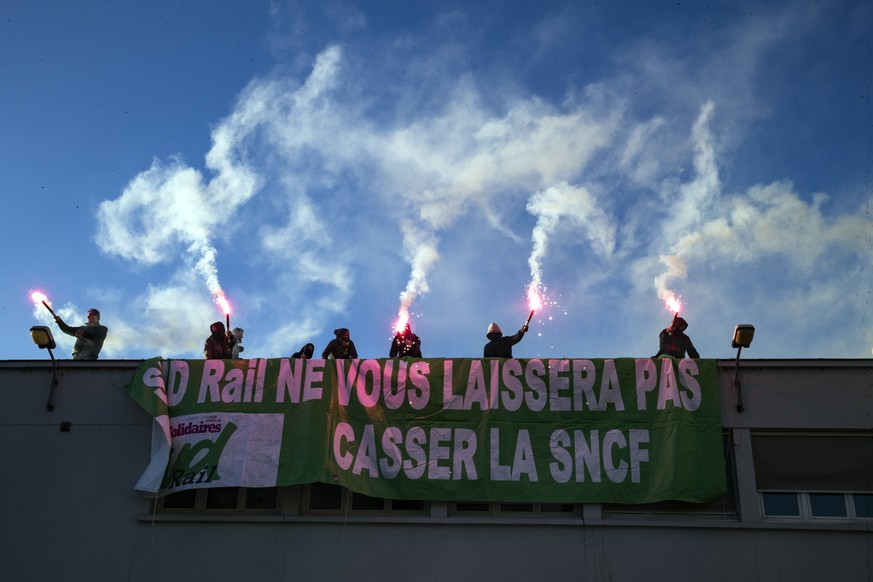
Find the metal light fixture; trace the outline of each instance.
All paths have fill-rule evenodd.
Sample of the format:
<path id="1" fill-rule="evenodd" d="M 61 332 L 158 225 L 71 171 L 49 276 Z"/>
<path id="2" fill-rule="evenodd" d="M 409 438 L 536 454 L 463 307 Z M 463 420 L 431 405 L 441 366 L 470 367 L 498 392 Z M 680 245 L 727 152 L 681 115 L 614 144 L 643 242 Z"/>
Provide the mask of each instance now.
<path id="1" fill-rule="evenodd" d="M 754 326 L 751 324 L 737 324 L 733 334 L 732 347 L 736 348 L 749 347 L 753 339 L 755 330 Z"/>
<path id="2" fill-rule="evenodd" d="M 35 344 L 42 349 L 47 349 L 50 351 L 56 347 L 56 344 L 52 334 L 50 328 L 46 326 L 33 326 L 30 330 L 31 336 Z"/>
<path id="3" fill-rule="evenodd" d="M 732 347 L 737 348 L 735 368 L 735 385 L 737 393 L 737 406 L 736 408 L 738 412 L 743 412 L 744 410 L 739 372 L 739 364 L 741 349 L 750 347 L 754 335 L 755 329 L 752 324 L 737 324 L 734 329 L 732 341 Z"/>
<path id="4" fill-rule="evenodd" d="M 48 411 L 53 411 L 55 407 L 55 400 L 59 382 L 57 362 L 54 357 L 52 351 L 56 346 L 50 327 L 44 326 L 33 326 L 30 330 L 32 341 L 41 349 L 47 349 L 52 361 L 53 367 L 52 385 L 48 401 L 46 407 Z"/>

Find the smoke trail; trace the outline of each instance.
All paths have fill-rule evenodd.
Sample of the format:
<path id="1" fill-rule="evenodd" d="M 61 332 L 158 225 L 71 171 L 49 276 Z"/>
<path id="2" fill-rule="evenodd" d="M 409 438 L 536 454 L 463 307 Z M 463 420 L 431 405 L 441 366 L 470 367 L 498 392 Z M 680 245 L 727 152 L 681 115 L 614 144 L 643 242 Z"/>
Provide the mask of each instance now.
<path id="1" fill-rule="evenodd" d="M 429 290 L 427 275 L 430 269 L 440 258 L 438 247 L 439 240 L 434 234 L 420 231 L 409 221 L 403 220 L 401 224 L 404 248 L 411 267 L 411 273 L 405 289 L 400 295 L 400 306 L 395 331 L 402 331 L 409 319 L 409 309 L 416 298 Z"/>
<path id="2" fill-rule="evenodd" d="M 148 265 L 169 262 L 177 257 L 177 247 L 183 247 L 185 261 L 193 272 L 199 275 L 216 303 L 226 298 L 218 277 L 217 251 L 213 243 L 214 236 L 258 190 L 260 179 L 242 160 L 240 149 L 244 138 L 258 123 L 250 105 L 234 112 L 213 131 L 211 148 L 206 157 L 206 165 L 215 174 L 207 184 L 200 172 L 187 166 L 178 158 L 172 158 L 166 166 L 155 160 L 149 170 L 141 173 L 130 182 L 119 198 L 102 202 L 99 206 L 97 243 L 104 252 Z"/>
<path id="3" fill-rule="evenodd" d="M 215 300 L 224 295 L 219 279 L 216 260 L 217 252 L 212 240 L 213 234 L 233 213 L 241 202 L 249 197 L 254 188 L 254 181 L 250 177 L 245 188 L 236 178 L 238 199 L 218 191 L 227 187 L 218 180 L 204 187 L 200 173 L 174 160 L 167 166 L 161 166 L 156 160 L 150 169 L 135 178 L 118 199 L 104 201 L 99 205 L 97 243 L 105 252 L 148 265 L 168 262 L 177 256 L 173 249 L 181 245 L 188 268 L 199 276 Z"/>
<path id="4" fill-rule="evenodd" d="M 694 149 L 693 162 L 696 174 L 693 180 L 679 188 L 676 204 L 669 205 L 675 214 L 665 224 L 664 237 L 669 240 L 679 236 L 673 245 L 671 254 L 661 254 L 659 260 L 667 269 L 654 279 L 654 286 L 659 297 L 670 311 L 677 312 L 681 306 L 678 300 L 678 296 L 669 286 L 675 281 L 687 279 L 688 271 L 686 249 L 690 248 L 689 243 L 690 239 L 699 238 L 700 234 L 682 235 L 689 231 L 693 233 L 697 230 L 721 194 L 721 188 L 716 161 L 716 150 L 708 127 L 714 111 L 714 103 L 709 101 L 702 105 L 692 130 L 692 138 Z"/>
<path id="5" fill-rule="evenodd" d="M 564 222 L 568 226 L 582 229 L 592 249 L 600 256 L 607 257 L 612 254 L 615 246 L 615 225 L 609 217 L 597 204 L 595 199 L 586 188 L 573 186 L 563 182 L 555 186 L 536 193 L 530 198 L 526 206 L 529 213 L 537 217 L 537 222 L 531 234 L 532 250 L 528 260 L 531 276 L 527 292 L 531 309 L 537 309 L 543 284 L 542 264 L 548 253 L 550 239 Z"/>

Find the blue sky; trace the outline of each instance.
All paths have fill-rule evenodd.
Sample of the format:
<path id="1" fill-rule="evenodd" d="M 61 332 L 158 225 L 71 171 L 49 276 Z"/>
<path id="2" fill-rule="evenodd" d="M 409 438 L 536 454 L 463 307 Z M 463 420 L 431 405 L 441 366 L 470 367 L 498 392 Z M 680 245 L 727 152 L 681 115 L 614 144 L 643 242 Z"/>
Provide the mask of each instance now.
<path id="1" fill-rule="evenodd" d="M 11 0 L 0 6 L 0 164 L 5 206 L 2 221 L 4 268 L 0 322 L 8 334 L 0 359 L 41 359 L 27 332 L 33 324 L 55 324 L 29 293 L 42 290 L 69 323 L 84 323 L 86 309 L 97 306 L 110 330 L 102 358 L 199 357 L 211 322 L 224 318 L 213 297 L 222 291 L 232 305 L 231 325 L 245 328 L 248 357 L 286 357 L 310 341 L 319 353 L 338 327 L 348 327 L 361 357 L 386 357 L 398 312 L 407 308 L 426 357 L 480 357 L 490 321 L 512 334 L 528 317 L 527 288 L 533 281 L 547 301 L 514 353 L 518 357 L 640 357 L 656 353 L 658 332 L 671 321 L 664 299 L 679 295 L 692 339 L 703 357 L 732 358 L 730 338 L 735 323 L 754 323 L 757 337 L 745 355 L 754 358 L 870 357 L 873 346 L 873 108 L 871 104 L 873 6 L 868 2 L 478 2 L 27 2 Z M 59 357 L 69 357 L 72 340 L 55 329 Z"/>

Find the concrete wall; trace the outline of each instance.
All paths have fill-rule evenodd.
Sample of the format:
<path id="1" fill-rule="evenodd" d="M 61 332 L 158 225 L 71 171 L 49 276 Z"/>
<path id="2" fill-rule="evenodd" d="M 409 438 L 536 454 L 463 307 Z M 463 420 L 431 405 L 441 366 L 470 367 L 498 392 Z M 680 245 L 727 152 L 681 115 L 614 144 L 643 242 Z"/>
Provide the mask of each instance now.
<path id="1" fill-rule="evenodd" d="M 0 580 L 298 580 L 463 581 L 500 580 L 873 580 L 873 520 L 831 521 L 773 521 L 761 517 L 749 447 L 751 430 L 765 428 L 871 430 L 873 419 L 873 361 L 757 361 L 740 363 L 745 412 L 735 412 L 734 361 L 720 362 L 724 425 L 731 428 L 736 455 L 738 515 L 720 519 L 695 516 L 605 517 L 599 505 L 580 507 L 578 514 L 567 518 L 454 517 L 446 514 L 444 504 L 437 504 L 429 517 L 299 515 L 296 511 L 264 516 L 204 516 L 153 514 L 153 502 L 132 489 L 148 462 L 152 420 L 123 391 L 139 362 L 113 361 L 86 363 L 63 361 L 55 411 L 46 411 L 52 373 L 50 362 L 0 362 L 0 467 L 0 498 L 6 502 L 0 521 Z"/>

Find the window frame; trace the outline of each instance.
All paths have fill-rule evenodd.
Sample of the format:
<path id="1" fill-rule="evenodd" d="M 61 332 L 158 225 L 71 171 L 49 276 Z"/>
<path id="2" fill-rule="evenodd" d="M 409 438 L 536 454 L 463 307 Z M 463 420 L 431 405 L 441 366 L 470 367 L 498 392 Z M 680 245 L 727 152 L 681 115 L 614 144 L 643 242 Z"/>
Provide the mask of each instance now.
<path id="1" fill-rule="evenodd" d="M 873 493 L 866 492 L 812 491 L 778 491 L 764 490 L 758 492 L 761 514 L 764 520 L 771 521 L 789 520 L 794 521 L 814 521 L 819 522 L 832 521 L 836 522 L 857 521 L 868 521 L 873 520 L 873 516 L 858 516 L 855 504 L 855 495 L 873 496 Z M 797 496 L 798 509 L 799 515 L 789 515 L 767 514 L 764 499 L 767 494 L 792 494 Z M 811 500 L 814 495 L 837 495 L 842 496 L 846 515 L 837 516 L 829 515 L 818 515 L 814 514 Z"/>

